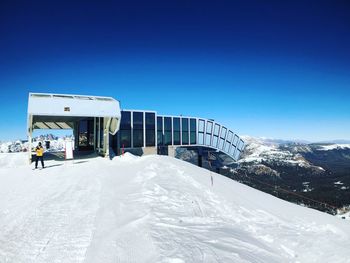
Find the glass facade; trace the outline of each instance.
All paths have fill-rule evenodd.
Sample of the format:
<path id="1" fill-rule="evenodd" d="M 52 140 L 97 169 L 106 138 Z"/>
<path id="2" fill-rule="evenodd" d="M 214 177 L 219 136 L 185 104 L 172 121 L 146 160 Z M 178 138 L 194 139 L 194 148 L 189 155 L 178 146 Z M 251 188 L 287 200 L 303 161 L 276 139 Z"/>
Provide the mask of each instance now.
<path id="1" fill-rule="evenodd" d="M 144 146 L 143 139 L 144 130 L 143 129 L 143 112 L 133 112 L 133 147 L 142 147 Z"/>
<path id="2" fill-rule="evenodd" d="M 155 113 L 150 113 L 146 112 L 145 114 L 146 130 L 146 146 L 155 146 L 155 123 Z"/>
<path id="3" fill-rule="evenodd" d="M 118 147 L 131 148 L 150 147 L 175 145 L 182 146 L 191 145 L 197 147 L 201 146 L 213 148 L 221 151 L 230 156 L 236 161 L 244 147 L 244 142 L 232 131 L 210 119 L 201 119 L 173 116 L 157 116 L 156 112 L 128 111 L 122 111 L 120 129 L 117 134 Z M 103 123 L 103 119 L 96 119 Z M 103 143 L 103 136 L 101 136 L 101 143 Z M 161 148 L 167 150 L 167 147 Z"/>
<path id="4" fill-rule="evenodd" d="M 172 143 L 172 122 L 171 117 L 164 117 L 164 145 L 171 145 Z"/>
<path id="5" fill-rule="evenodd" d="M 180 118 L 176 117 L 174 117 L 173 120 L 173 137 L 174 139 L 173 144 L 176 145 L 180 145 Z"/>

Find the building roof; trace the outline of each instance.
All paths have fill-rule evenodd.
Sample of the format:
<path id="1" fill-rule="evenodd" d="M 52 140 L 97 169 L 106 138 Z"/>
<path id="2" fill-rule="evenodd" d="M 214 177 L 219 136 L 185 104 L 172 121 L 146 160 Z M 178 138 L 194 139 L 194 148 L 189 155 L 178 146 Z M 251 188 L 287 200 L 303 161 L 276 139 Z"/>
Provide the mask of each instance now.
<path id="1" fill-rule="evenodd" d="M 29 93 L 28 106 L 28 115 L 37 116 L 49 116 L 82 117 L 111 117 L 120 119 L 121 114 L 120 111 L 120 102 L 111 97 L 90 96 L 59 94 L 37 93 Z"/>

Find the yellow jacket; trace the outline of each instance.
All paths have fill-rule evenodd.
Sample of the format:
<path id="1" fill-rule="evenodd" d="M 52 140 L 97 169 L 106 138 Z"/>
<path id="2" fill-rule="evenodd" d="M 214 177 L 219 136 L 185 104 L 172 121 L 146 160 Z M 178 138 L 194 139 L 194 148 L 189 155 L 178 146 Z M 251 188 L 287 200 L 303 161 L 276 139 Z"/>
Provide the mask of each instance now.
<path id="1" fill-rule="evenodd" d="M 36 146 L 36 155 L 39 156 L 43 156 L 44 151 L 43 147 L 38 146 L 37 148 Z"/>

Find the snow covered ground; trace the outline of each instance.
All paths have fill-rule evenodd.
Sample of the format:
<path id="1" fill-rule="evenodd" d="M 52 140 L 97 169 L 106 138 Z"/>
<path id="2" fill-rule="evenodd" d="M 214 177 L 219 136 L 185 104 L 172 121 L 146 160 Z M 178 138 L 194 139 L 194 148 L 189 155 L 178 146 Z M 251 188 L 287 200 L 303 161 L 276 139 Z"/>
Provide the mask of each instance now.
<path id="1" fill-rule="evenodd" d="M 209 171 L 170 157 L 158 156 L 136 157 L 128 154 L 111 160 L 100 157 L 72 162 L 47 161 L 45 170 L 33 170 L 27 165 L 0 167 L 0 262 L 196 262 L 350 262 L 350 225 L 348 221 L 314 210 L 292 204 L 246 186 L 217 174 L 212 174 L 214 181 L 212 186 Z M 25 161 L 25 155 L 13 154 L 11 163 Z M 11 157 L 0 155 L 3 163 Z"/>

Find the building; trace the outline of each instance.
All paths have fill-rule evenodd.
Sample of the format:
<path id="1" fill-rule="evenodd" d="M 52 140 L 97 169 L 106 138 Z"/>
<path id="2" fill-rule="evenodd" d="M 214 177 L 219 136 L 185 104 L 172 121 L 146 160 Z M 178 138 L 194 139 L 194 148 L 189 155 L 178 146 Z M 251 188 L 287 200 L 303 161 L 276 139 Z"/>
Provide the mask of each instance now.
<path id="1" fill-rule="evenodd" d="M 100 154 L 106 156 L 114 154 L 119 155 L 125 152 L 131 152 L 138 155 L 151 154 L 163 154 L 175 156 L 178 148 L 196 149 L 199 153 L 203 149 L 209 149 L 213 151 L 223 153 L 234 161 L 238 160 L 244 147 L 244 141 L 231 129 L 211 119 L 196 117 L 160 115 L 155 111 L 131 110 L 121 110 L 119 101 L 109 97 L 56 94 L 30 93 L 28 101 L 28 139 L 31 143 L 33 129 L 72 129 L 75 139 L 75 151 L 95 151 Z"/>

